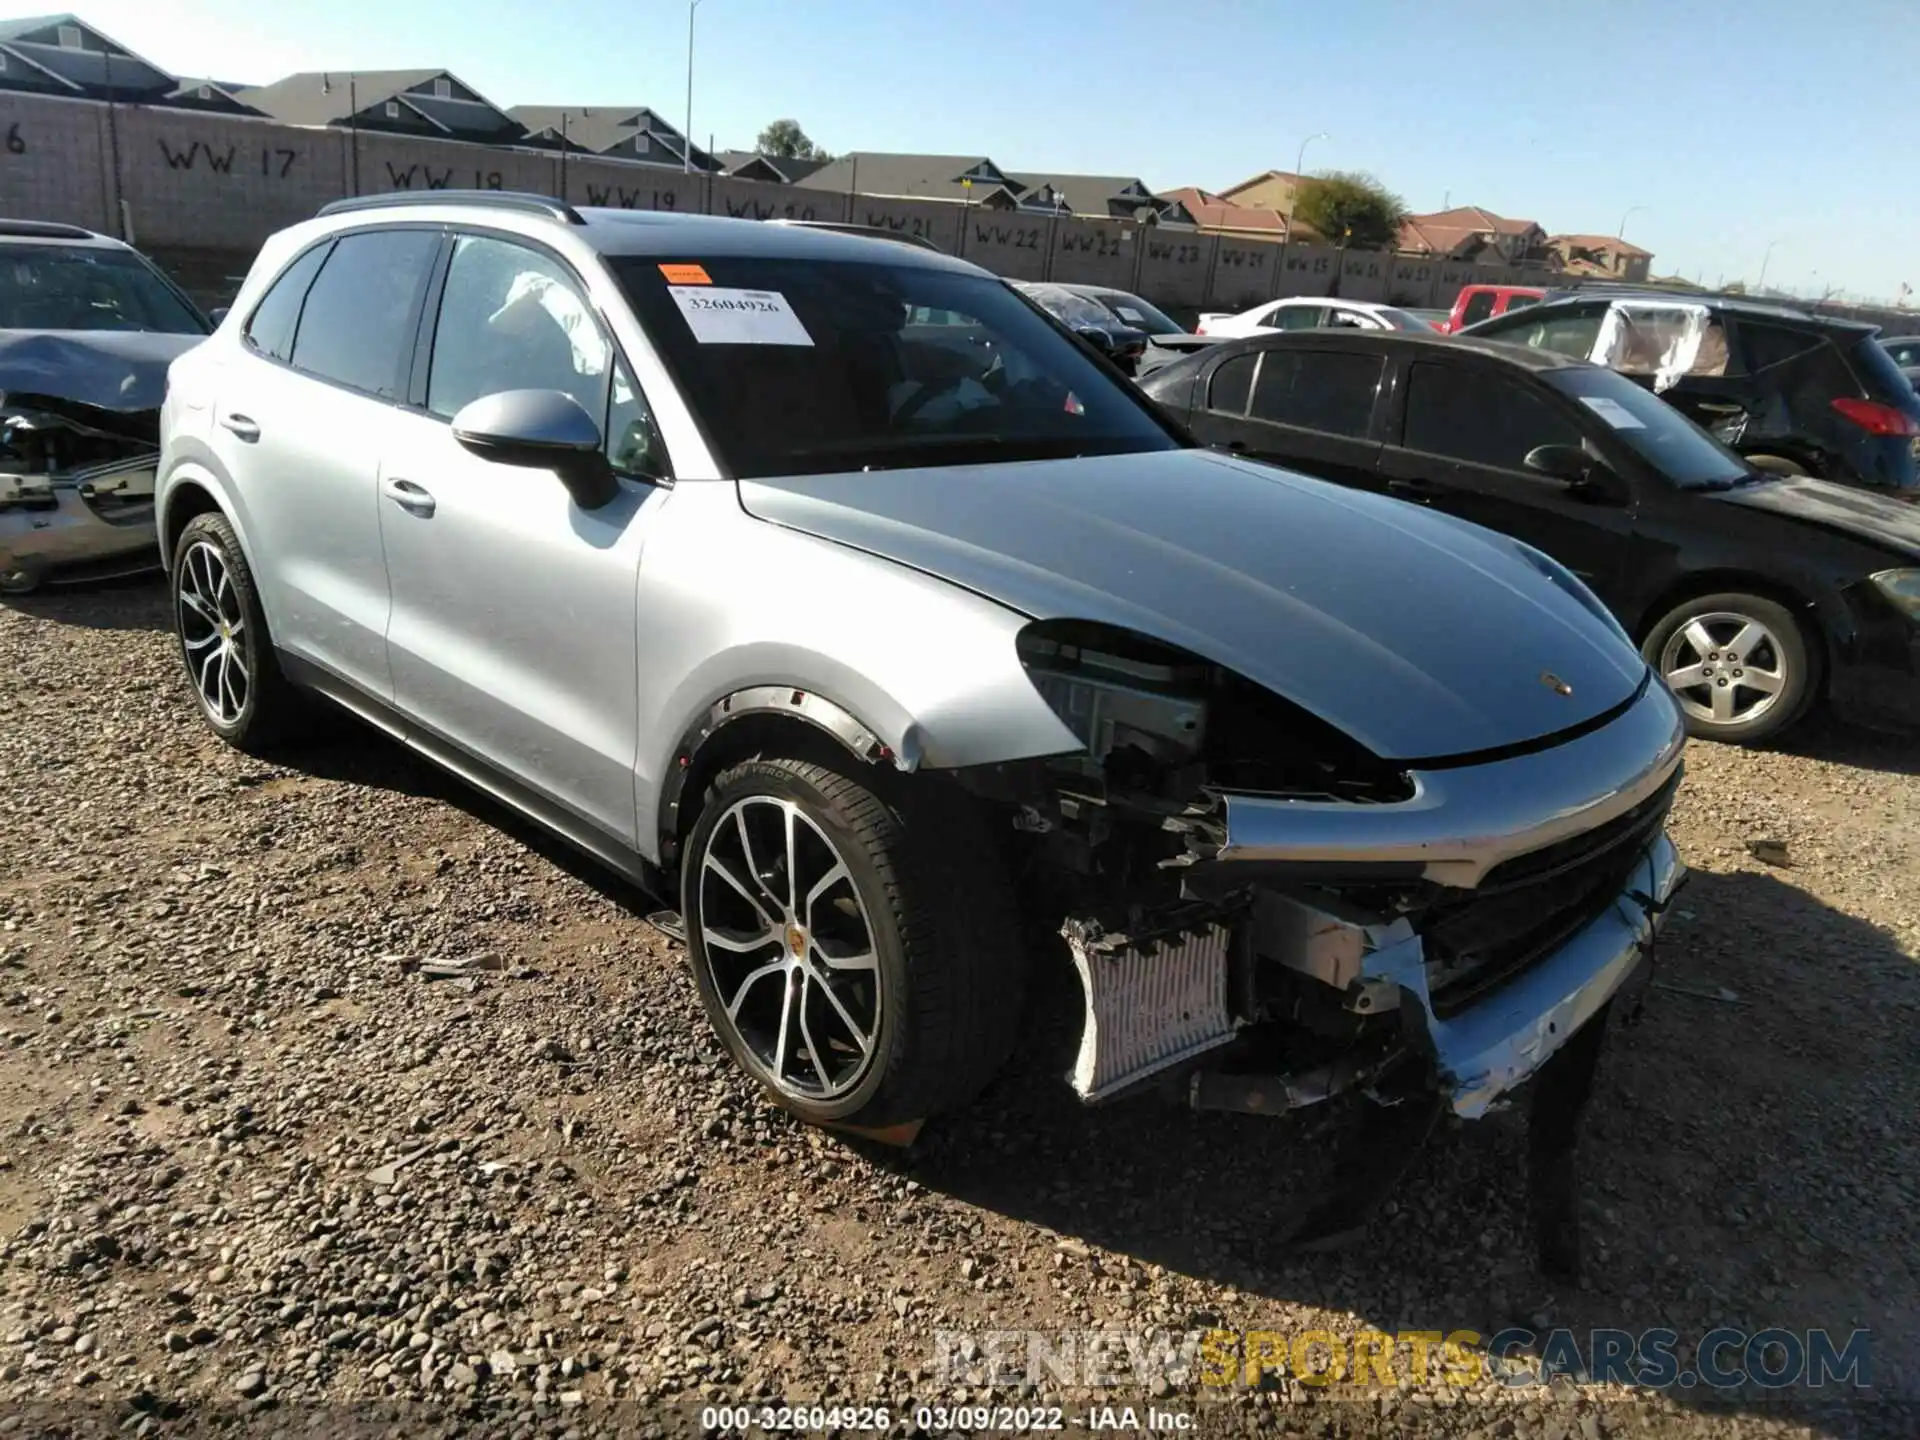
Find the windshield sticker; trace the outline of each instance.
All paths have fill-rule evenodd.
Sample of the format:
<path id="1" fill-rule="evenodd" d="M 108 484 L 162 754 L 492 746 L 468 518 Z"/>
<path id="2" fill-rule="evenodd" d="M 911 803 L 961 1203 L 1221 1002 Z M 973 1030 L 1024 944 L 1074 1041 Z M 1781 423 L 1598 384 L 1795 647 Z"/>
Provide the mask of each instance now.
<path id="1" fill-rule="evenodd" d="M 658 268 L 668 283 L 678 285 L 690 285 L 707 286 L 712 284 L 710 277 L 701 265 L 688 263 L 661 263 Z"/>
<path id="2" fill-rule="evenodd" d="M 813 347 L 813 341 L 782 293 L 721 287 L 669 285 L 668 290 L 698 343 Z"/>
<path id="3" fill-rule="evenodd" d="M 1621 430 L 1646 428 L 1645 424 L 1617 401 L 1609 397 L 1580 396 L 1582 403 L 1613 427 Z"/>
<path id="4" fill-rule="evenodd" d="M 1144 324 L 1145 316 L 1138 310 L 1123 305 L 1116 307 L 1116 312 L 1120 318 L 1130 324 Z"/>

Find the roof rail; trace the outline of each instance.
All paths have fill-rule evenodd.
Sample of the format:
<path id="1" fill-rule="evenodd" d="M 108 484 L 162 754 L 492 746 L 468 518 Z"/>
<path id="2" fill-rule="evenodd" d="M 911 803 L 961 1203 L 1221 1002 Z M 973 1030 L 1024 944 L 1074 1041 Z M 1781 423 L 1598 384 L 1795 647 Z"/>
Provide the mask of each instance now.
<path id="1" fill-rule="evenodd" d="M 84 228 L 64 223 L 24 220 L 0 219 L 0 235 L 27 237 L 74 239 L 90 239 L 103 238 Z"/>
<path id="2" fill-rule="evenodd" d="M 362 210 L 406 206 L 444 205 L 502 209 L 538 214 L 574 225 L 585 224 L 582 216 L 569 204 L 556 198 L 527 192 L 469 189 L 443 189 L 422 191 L 404 191 L 339 199 L 322 206 L 317 213 L 321 217 Z"/>

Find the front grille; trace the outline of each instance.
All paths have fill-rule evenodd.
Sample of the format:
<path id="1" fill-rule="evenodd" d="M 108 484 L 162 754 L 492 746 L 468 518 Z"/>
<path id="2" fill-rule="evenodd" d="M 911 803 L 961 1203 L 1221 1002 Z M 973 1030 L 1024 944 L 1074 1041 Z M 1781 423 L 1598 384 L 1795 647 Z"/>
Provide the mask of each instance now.
<path id="1" fill-rule="evenodd" d="M 1592 830 L 1505 862 L 1488 872 L 1479 888 L 1456 901 L 1434 906 L 1421 929 L 1429 964 L 1429 991 L 1435 1013 L 1443 1019 L 1458 1012 L 1551 953 L 1608 908 L 1619 895 L 1668 814 L 1680 780 L 1678 773 L 1660 790 L 1630 810 Z"/>

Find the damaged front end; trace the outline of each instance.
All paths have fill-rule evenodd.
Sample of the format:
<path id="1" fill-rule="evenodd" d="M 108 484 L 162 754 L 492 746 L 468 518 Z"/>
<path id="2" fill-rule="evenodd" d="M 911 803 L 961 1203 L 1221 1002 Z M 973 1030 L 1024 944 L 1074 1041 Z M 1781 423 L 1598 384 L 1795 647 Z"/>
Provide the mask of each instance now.
<path id="1" fill-rule="evenodd" d="M 154 488 L 159 456 L 159 411 L 164 396 L 166 364 L 198 337 L 108 332 L 13 333 L 0 340 L 0 590 L 19 594 L 50 581 L 106 578 L 156 568 L 159 560 L 154 520 Z"/>
<path id="2" fill-rule="evenodd" d="M 1187 654 L 1113 627 L 1045 622 L 1024 632 L 1021 655 L 1038 689 L 1086 747 L 1076 755 L 974 773 L 973 788 L 1010 807 L 1028 839 L 1028 876 L 1053 902 L 1085 994 L 1085 1018 L 1071 1083 L 1089 1102 L 1161 1085 L 1197 1108 L 1280 1113 L 1360 1088 L 1383 1100 L 1437 1096 L 1463 1118 L 1479 1117 L 1538 1070 L 1638 972 L 1685 871 L 1663 827 L 1681 773 L 1682 727 L 1664 688 L 1645 683 L 1621 705 L 1565 732 L 1484 755 L 1387 763 L 1298 707 Z"/>

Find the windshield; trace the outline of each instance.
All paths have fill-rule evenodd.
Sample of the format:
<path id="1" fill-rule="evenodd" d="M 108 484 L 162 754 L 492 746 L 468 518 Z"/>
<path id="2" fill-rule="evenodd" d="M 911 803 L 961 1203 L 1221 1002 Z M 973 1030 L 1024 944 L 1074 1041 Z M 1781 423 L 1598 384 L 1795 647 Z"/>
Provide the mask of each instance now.
<path id="1" fill-rule="evenodd" d="M 642 322 L 726 468 L 739 478 L 1128 453 L 1180 448 L 1151 407 L 997 279 L 919 265 L 756 257 L 613 258 L 610 263 Z"/>
<path id="2" fill-rule="evenodd" d="M 1099 302 L 1123 323 L 1150 335 L 1186 334 L 1185 329 L 1151 304 L 1126 292 L 1102 291 L 1097 293 Z"/>
<path id="3" fill-rule="evenodd" d="M 1542 378 L 1592 411 L 1624 442 L 1679 488 L 1722 490 L 1755 478 L 1754 472 L 1735 453 L 1643 387 L 1613 371 L 1597 367 L 1576 367 L 1546 372 Z"/>
<path id="4" fill-rule="evenodd" d="M 1374 309 L 1374 314 L 1388 326 L 1395 330 L 1416 332 L 1427 331 L 1433 328 L 1430 323 L 1415 312 L 1388 306 L 1379 306 Z"/>
<path id="5" fill-rule="evenodd" d="M 139 257 L 125 250 L 70 246 L 9 245 L 0 250 L 0 328 L 33 330 L 144 331 L 200 335 L 207 330 L 199 315 Z"/>

